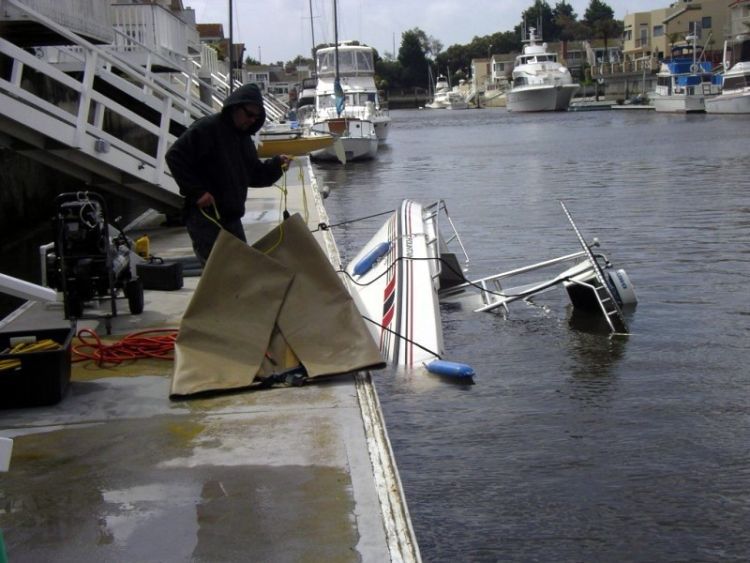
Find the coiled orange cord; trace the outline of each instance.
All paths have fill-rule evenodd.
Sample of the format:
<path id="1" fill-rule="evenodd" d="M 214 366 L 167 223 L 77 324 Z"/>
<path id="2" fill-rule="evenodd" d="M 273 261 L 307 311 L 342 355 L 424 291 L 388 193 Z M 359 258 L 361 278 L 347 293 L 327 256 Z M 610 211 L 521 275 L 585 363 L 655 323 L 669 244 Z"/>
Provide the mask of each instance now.
<path id="1" fill-rule="evenodd" d="M 89 329 L 82 329 L 76 334 L 81 343 L 72 347 L 74 357 L 73 362 L 88 360 L 96 361 L 99 366 L 106 364 L 119 364 L 124 361 L 146 358 L 173 360 L 174 344 L 178 333 L 178 329 L 156 329 L 137 332 L 129 334 L 113 344 L 104 344 L 96 332 Z"/>

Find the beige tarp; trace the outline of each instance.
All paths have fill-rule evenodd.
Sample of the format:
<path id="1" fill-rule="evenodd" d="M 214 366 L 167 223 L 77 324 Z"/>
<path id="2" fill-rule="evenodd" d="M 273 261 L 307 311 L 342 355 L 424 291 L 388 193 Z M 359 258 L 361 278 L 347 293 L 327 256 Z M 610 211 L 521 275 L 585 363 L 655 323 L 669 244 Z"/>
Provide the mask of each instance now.
<path id="1" fill-rule="evenodd" d="M 175 349 L 175 359 L 170 396 L 180 396 L 203 392 L 248 387 L 257 377 L 281 372 L 301 364 L 311 377 L 385 367 L 385 363 L 349 294 L 320 247 L 299 215 L 293 215 L 251 247 L 224 231 L 220 233 L 191 301 L 182 319 Z"/>

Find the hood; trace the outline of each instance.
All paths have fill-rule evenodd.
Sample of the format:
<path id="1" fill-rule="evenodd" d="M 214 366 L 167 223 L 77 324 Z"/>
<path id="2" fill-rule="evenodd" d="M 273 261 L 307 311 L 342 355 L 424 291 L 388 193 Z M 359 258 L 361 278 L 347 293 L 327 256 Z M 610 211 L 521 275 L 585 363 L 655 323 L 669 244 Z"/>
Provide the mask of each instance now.
<path id="1" fill-rule="evenodd" d="M 251 103 L 259 107 L 261 111 L 261 117 L 255 121 L 248 133 L 253 134 L 257 133 L 261 128 L 265 122 L 266 118 L 266 114 L 263 102 L 263 97 L 257 84 L 245 84 L 232 92 L 224 101 L 221 113 L 225 116 L 229 115 L 230 108 L 239 105 Z"/>

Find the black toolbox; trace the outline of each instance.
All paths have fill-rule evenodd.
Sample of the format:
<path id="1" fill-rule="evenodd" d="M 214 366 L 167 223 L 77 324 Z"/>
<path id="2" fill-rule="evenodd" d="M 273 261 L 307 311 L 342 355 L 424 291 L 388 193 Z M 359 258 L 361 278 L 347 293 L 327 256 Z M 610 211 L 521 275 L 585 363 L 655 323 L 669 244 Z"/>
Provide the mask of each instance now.
<path id="1" fill-rule="evenodd" d="M 169 291 L 183 288 L 183 272 L 182 263 L 176 262 L 166 262 L 157 258 L 153 258 L 150 262 L 137 264 L 136 267 L 137 277 L 141 280 L 144 289 Z"/>
<path id="2" fill-rule="evenodd" d="M 17 408 L 57 404 L 64 397 L 69 387 L 71 371 L 71 343 L 75 333 L 75 326 L 63 328 L 0 332 L 0 367 L 5 368 L 0 371 L 0 408 Z M 49 338 L 59 345 L 58 349 L 11 353 L 10 351 L 19 339 L 23 341 L 40 342 Z"/>

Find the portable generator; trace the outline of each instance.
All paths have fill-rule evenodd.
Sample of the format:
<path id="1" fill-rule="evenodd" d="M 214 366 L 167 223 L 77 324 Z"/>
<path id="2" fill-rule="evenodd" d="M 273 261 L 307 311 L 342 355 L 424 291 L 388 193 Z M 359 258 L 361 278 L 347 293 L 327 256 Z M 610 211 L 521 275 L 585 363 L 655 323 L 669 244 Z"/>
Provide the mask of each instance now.
<path id="1" fill-rule="evenodd" d="M 52 223 L 55 235 L 54 250 L 46 254 L 47 284 L 63 293 L 65 319 L 83 318 L 85 304 L 95 300 L 100 303 L 109 300 L 111 314 L 104 314 L 107 318 L 117 316 L 117 298 L 127 299 L 130 313 L 141 314 L 144 304 L 142 284 L 135 274 L 135 269 L 131 264 L 132 243 L 121 230 L 114 237 L 110 237 L 110 224 L 104 199 L 98 194 L 86 191 L 60 194 L 55 201 L 57 209 Z M 93 316 L 103 316 L 98 313 Z"/>

